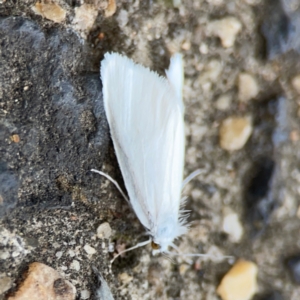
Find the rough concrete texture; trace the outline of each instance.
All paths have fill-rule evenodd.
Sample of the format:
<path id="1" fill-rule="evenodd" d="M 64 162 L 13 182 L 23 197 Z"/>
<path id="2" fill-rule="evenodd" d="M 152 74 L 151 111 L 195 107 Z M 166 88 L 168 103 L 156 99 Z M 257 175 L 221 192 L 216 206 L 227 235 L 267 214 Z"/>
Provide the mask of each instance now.
<path id="1" fill-rule="evenodd" d="M 37 261 L 52 267 L 77 288 L 77 299 L 93 298 L 98 287 L 92 269 L 92 265 L 101 272 L 116 299 L 218 299 L 216 289 L 222 277 L 238 258 L 253 261 L 258 265 L 258 299 L 275 294 L 284 299 L 299 299 L 300 289 L 292 278 L 286 265 L 286 260 L 300 253 L 299 237 L 300 223 L 299 194 L 300 98 L 292 83 L 294 78 L 300 73 L 298 11 L 297 1 L 288 0 L 266 2 L 259 0 L 228 1 L 222 0 L 176 1 L 176 7 L 169 1 L 116 1 L 116 13 L 106 18 L 109 1 L 88 2 L 98 14 L 90 31 L 73 23 L 76 12 L 83 1 L 54 1 L 67 12 L 63 22 L 54 22 L 32 11 L 35 2 L 2 0 L 0 4 L 0 144 L 0 273 L 1 299 L 13 294 L 30 263 Z M 100 169 L 110 174 L 124 187 L 112 145 L 103 108 L 99 70 L 100 61 L 106 51 L 116 51 L 124 54 L 162 74 L 168 66 L 170 55 L 179 51 L 183 54 L 185 62 L 185 78 L 184 93 L 187 145 L 186 149 L 185 176 L 200 167 L 202 173 L 185 188 L 184 194 L 188 196 L 187 207 L 191 212 L 192 230 L 176 243 L 183 253 L 208 253 L 211 257 L 188 260 L 181 257 L 173 258 L 173 262 L 162 256 L 152 257 L 148 247 L 135 250 L 116 260 L 110 273 L 109 261 L 115 248 L 129 247 L 144 239 L 144 229 L 118 191 L 103 178 L 90 172 L 91 167 Z M 253 132 L 243 149 L 229 152 L 221 148 L 219 142 L 219 128 L 223 120 L 233 116 L 251 117 Z M 207 29 L 211 23 L 233 16 L 242 26 L 240 31 L 229 39 L 234 42 L 232 47 L 224 48 L 218 36 L 210 35 Z M 238 79 L 240 73 L 250 73 L 257 83 L 259 91 L 255 98 L 242 103 L 238 98 Z M 227 210 L 238 215 L 243 231 L 242 238 L 236 243 L 221 229 Z M 107 221 L 113 230 L 110 240 L 97 238 L 97 227 Z M 217 100 L 224 95 L 230 100 L 218 110 Z M 218 254 L 235 256 L 231 260 L 214 258 Z M 283 21 L 278 27 L 278 18 Z"/>

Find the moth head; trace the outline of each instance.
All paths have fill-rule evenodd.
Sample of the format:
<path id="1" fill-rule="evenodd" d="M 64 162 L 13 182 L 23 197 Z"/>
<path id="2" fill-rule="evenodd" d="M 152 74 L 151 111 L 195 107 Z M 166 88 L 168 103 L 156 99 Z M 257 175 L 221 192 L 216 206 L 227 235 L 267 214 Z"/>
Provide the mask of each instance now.
<path id="1" fill-rule="evenodd" d="M 185 224 L 182 224 L 180 219 L 174 217 L 169 215 L 162 217 L 160 222 L 158 221 L 154 229 L 151 233 L 152 239 L 151 245 L 152 247 L 152 251 L 153 255 L 160 253 L 169 253 L 169 246 L 173 247 L 174 240 L 186 232 L 188 228 Z"/>
<path id="2" fill-rule="evenodd" d="M 152 254 L 155 255 L 166 252 L 168 252 L 168 248 L 170 244 L 169 241 L 165 243 L 164 242 L 160 243 L 153 241 L 151 243 L 152 250 Z"/>
<path id="3" fill-rule="evenodd" d="M 154 250 L 158 250 L 162 247 L 161 246 L 153 241 L 152 240 L 151 245 L 152 249 Z"/>
<path id="4" fill-rule="evenodd" d="M 169 226 L 165 227 L 162 227 L 157 231 L 155 237 L 154 235 L 151 244 L 152 250 L 152 254 L 155 255 L 161 253 L 169 252 L 168 249 L 170 245 L 172 245 L 174 238 L 174 236 L 172 230 Z"/>

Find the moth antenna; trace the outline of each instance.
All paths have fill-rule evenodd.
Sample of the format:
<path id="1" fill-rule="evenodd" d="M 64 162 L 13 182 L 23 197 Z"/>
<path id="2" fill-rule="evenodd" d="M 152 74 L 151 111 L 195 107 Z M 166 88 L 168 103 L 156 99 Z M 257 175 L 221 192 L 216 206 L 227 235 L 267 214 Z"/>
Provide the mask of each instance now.
<path id="1" fill-rule="evenodd" d="M 197 169 L 184 179 L 184 180 L 182 184 L 182 189 L 192 180 L 199 175 L 204 172 L 203 169 Z"/>
<path id="2" fill-rule="evenodd" d="M 177 246 L 173 243 L 172 242 L 170 246 L 175 249 L 178 253 L 176 254 L 181 255 L 182 254 Z M 194 263 L 193 262 L 192 260 L 186 259 L 186 261 L 190 264 Z M 169 255 L 175 254 L 176 253 L 169 252 Z"/>
<path id="3" fill-rule="evenodd" d="M 169 252 L 164 252 L 162 253 L 164 257 L 164 258 L 168 259 L 172 264 L 175 264 L 176 263 L 174 259 L 171 257 Z"/>
<path id="4" fill-rule="evenodd" d="M 190 253 L 176 253 L 170 252 L 170 254 L 175 256 L 192 257 L 205 257 L 218 259 L 221 257 L 219 256 L 208 254 L 199 254 L 201 253 L 196 254 Z M 221 256 L 222 258 L 226 258 L 231 259 L 235 257 L 233 256 Z"/>
<path id="5" fill-rule="evenodd" d="M 116 180 L 115 181 L 112 177 L 105 173 L 101 171 L 99 171 L 95 169 L 91 169 L 92 172 L 97 173 L 103 176 L 113 183 L 119 191 L 125 200 L 129 203 L 130 203 L 128 198 L 120 187 Z"/>
<path id="6" fill-rule="evenodd" d="M 151 239 L 148 240 L 143 242 L 141 242 L 132 247 L 122 251 L 117 254 L 110 262 L 111 266 L 112 264 L 115 260 L 115 259 L 121 255 L 126 252 L 128 252 L 137 248 L 142 247 L 148 244 L 153 240 Z"/>
<path id="7" fill-rule="evenodd" d="M 199 254 L 201 253 L 195 254 L 187 253 L 187 254 L 180 252 L 179 248 L 173 243 L 171 243 L 170 246 L 175 249 L 178 253 L 170 252 L 167 253 L 170 255 L 178 256 L 189 257 L 206 257 L 215 258 L 219 258 L 219 257 L 214 255 L 208 254 Z M 222 258 L 235 258 L 232 256 L 222 256 Z"/>

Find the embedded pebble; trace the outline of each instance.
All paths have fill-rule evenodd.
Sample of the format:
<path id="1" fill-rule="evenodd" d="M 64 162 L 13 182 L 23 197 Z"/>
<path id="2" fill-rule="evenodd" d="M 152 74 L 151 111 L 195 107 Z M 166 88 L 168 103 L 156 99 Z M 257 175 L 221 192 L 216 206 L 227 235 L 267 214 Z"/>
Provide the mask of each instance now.
<path id="1" fill-rule="evenodd" d="M 8 251 L 0 251 L 0 259 L 5 260 L 8 258 L 9 258 L 10 254 Z"/>
<path id="2" fill-rule="evenodd" d="M 96 253 L 96 250 L 92 247 L 90 245 L 86 244 L 84 247 L 84 251 L 85 250 L 87 254 L 92 255 Z"/>
<path id="3" fill-rule="evenodd" d="M 2 274 L 0 276 L 0 295 L 2 294 L 11 288 L 12 284 L 12 279 L 9 277 Z"/>
<path id="4" fill-rule="evenodd" d="M 231 104 L 232 100 L 231 96 L 227 94 L 223 94 L 225 95 L 222 95 L 217 99 L 215 103 L 215 107 L 219 110 L 223 110 L 222 111 L 229 109 Z"/>
<path id="5" fill-rule="evenodd" d="M 101 239 L 105 238 L 106 239 L 110 238 L 110 237 L 112 234 L 112 230 L 109 223 L 107 222 L 103 223 L 97 228 L 97 237 Z"/>
<path id="6" fill-rule="evenodd" d="M 238 260 L 235 264 L 226 274 L 223 278 L 217 290 L 217 292 L 223 300 L 250 300 L 257 291 L 257 277 L 258 269 L 256 265 L 252 262 L 243 260 Z"/>
<path id="7" fill-rule="evenodd" d="M 190 50 L 191 46 L 191 42 L 189 41 L 184 41 L 181 46 L 182 49 L 186 51 Z"/>
<path id="8" fill-rule="evenodd" d="M 77 260 L 73 260 L 71 264 L 70 263 L 70 268 L 75 270 L 78 271 L 80 270 L 80 264 Z"/>
<path id="9" fill-rule="evenodd" d="M 209 51 L 207 44 L 203 43 L 201 43 L 199 47 L 199 50 L 201 54 L 207 54 Z"/>
<path id="10" fill-rule="evenodd" d="M 58 259 L 62 257 L 63 253 L 62 251 L 58 251 L 58 253 L 57 251 L 55 255 Z"/>
<path id="11" fill-rule="evenodd" d="M 95 21 L 98 14 L 98 12 L 96 8 L 92 5 L 88 4 L 84 4 L 79 7 L 75 7 L 75 16 L 73 20 L 73 24 L 75 24 L 75 28 L 78 30 L 87 31 L 91 29 Z"/>
<path id="12" fill-rule="evenodd" d="M 229 117 L 222 122 L 219 132 L 220 136 L 220 146 L 224 149 L 230 151 L 238 150 L 244 147 L 246 143 L 252 132 L 252 126 L 250 117 Z"/>
<path id="13" fill-rule="evenodd" d="M 246 102 L 257 96 L 259 92 L 259 87 L 257 82 L 254 76 L 250 74 L 246 73 L 240 73 L 238 79 L 238 97 L 239 101 L 244 102 Z"/>
<path id="14" fill-rule="evenodd" d="M 10 138 L 12 142 L 17 143 L 21 142 L 20 141 L 20 138 L 18 134 L 13 134 Z"/>
<path id="15" fill-rule="evenodd" d="M 108 4 L 105 10 L 105 17 L 109 17 L 113 15 L 114 15 L 115 11 L 116 13 L 116 8 L 117 8 L 115 0 L 109 0 L 108 3 Z"/>
<path id="16" fill-rule="evenodd" d="M 14 295 L 8 298 L 8 300 L 23 300 L 27 299 L 34 300 L 58 300 L 62 299 L 67 300 L 71 300 L 75 299 L 76 294 L 76 290 L 74 286 L 69 282 L 63 279 L 57 271 L 50 267 L 41 263 L 35 262 L 30 265 L 25 280 L 21 284 L 18 289 Z"/>
<path id="17" fill-rule="evenodd" d="M 64 21 L 66 17 L 66 11 L 60 6 L 54 2 L 44 1 L 40 2 L 36 2 L 36 3 L 32 8 L 32 9 L 35 13 L 40 15 L 47 19 L 57 23 L 60 23 Z"/>
<path id="18" fill-rule="evenodd" d="M 295 89 L 298 94 L 300 94 L 300 75 L 295 76 L 292 80 L 292 85 L 294 89 Z"/>
<path id="19" fill-rule="evenodd" d="M 240 222 L 238 215 L 234 212 L 228 209 L 226 209 L 225 211 L 224 209 L 224 214 L 222 227 L 223 231 L 229 235 L 229 239 L 233 242 L 239 242 L 243 234 L 243 228 Z"/>
<path id="20" fill-rule="evenodd" d="M 185 275 L 185 274 L 190 267 L 189 265 L 185 264 L 181 264 L 179 267 L 179 272 L 181 276 Z"/>
<path id="21" fill-rule="evenodd" d="M 126 26 L 128 22 L 128 12 L 126 10 L 122 9 L 119 12 L 119 13 L 116 19 L 117 19 L 118 23 L 120 28 L 122 28 Z"/>
<path id="22" fill-rule="evenodd" d="M 86 299 L 90 299 L 91 294 L 90 291 L 86 290 L 82 290 L 80 293 L 81 299 L 86 300 Z"/>
<path id="23" fill-rule="evenodd" d="M 2 259 L 6 259 L 10 257 L 10 256 L 14 257 L 15 262 L 22 260 L 30 251 L 28 250 L 27 245 L 25 241 L 22 237 L 11 232 L 2 226 L 1 228 L 0 226 L 0 258 Z"/>
<path id="24" fill-rule="evenodd" d="M 237 34 L 239 33 L 242 27 L 241 23 L 237 18 L 233 17 L 227 17 L 222 19 L 210 22 L 207 27 L 207 34 L 210 35 L 218 36 L 220 39 L 223 47 L 226 48 L 232 47 L 234 45 Z"/>
<path id="25" fill-rule="evenodd" d="M 68 249 L 68 254 L 70 257 L 74 257 L 76 255 L 74 251 L 71 249 L 69 251 Z"/>
<path id="26" fill-rule="evenodd" d="M 216 82 L 218 80 L 222 70 L 222 63 L 218 60 L 210 60 L 203 71 L 200 76 L 200 81 L 203 82 L 208 81 L 212 82 Z"/>
<path id="27" fill-rule="evenodd" d="M 122 273 L 118 275 L 118 279 L 124 284 L 126 285 L 127 284 L 133 280 L 133 277 L 129 275 L 126 273 Z"/>

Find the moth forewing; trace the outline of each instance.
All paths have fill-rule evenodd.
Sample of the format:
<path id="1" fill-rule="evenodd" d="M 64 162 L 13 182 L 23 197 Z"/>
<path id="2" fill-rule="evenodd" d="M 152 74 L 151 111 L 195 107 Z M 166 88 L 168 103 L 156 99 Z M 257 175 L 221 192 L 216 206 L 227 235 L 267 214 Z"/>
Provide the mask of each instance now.
<path id="1" fill-rule="evenodd" d="M 172 60 L 167 74 L 167 79 L 148 69 L 117 53 L 106 53 L 101 66 L 101 77 L 103 85 L 103 94 L 105 110 L 110 129 L 115 151 L 129 197 L 130 203 L 137 216 L 151 237 L 154 244 L 159 246 L 160 251 L 166 251 L 175 238 L 185 233 L 187 228 L 185 219 L 180 212 L 181 194 L 183 172 L 185 143 L 183 112 L 184 112 L 181 93 L 183 81 L 182 56 L 177 54 Z"/>

